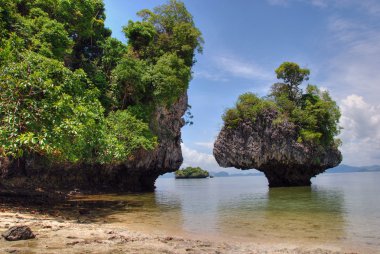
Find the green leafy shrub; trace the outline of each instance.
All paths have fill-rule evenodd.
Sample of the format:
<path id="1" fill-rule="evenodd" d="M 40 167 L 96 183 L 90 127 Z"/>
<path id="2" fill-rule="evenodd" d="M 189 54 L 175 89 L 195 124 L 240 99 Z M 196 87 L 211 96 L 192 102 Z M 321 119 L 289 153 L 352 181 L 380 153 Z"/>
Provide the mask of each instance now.
<path id="1" fill-rule="evenodd" d="M 118 110 L 120 111 L 111 112 L 105 120 L 104 130 L 103 131 L 103 146 L 101 150 L 100 161 L 105 162 L 120 162 L 126 159 L 138 149 L 151 150 L 157 146 L 158 142 L 157 137 L 152 134 L 148 125 L 134 116 L 127 110 Z"/>
<path id="2" fill-rule="evenodd" d="M 156 64 L 152 68 L 148 70 L 144 77 L 144 81 L 149 84 L 153 87 L 153 99 L 157 105 L 170 105 L 176 101 L 179 97 L 181 95 L 187 90 L 190 79 L 190 67 L 186 66 L 183 59 L 179 58 L 176 54 L 168 53 L 170 54 L 165 54 L 159 58 Z"/>
<path id="3" fill-rule="evenodd" d="M 0 68 L 0 142 L 3 153 L 7 156 L 18 157 L 31 152 L 67 159 L 71 161 L 76 161 L 88 155 L 89 145 L 93 144 L 98 136 L 97 125 L 103 114 L 103 108 L 97 99 L 98 91 L 89 81 L 82 69 L 73 72 L 66 68 L 59 62 L 32 52 L 25 52 L 19 56 L 19 62 L 9 62 Z"/>
<path id="4" fill-rule="evenodd" d="M 235 128 L 241 121 L 245 119 L 249 119 L 254 122 L 258 116 L 267 110 L 275 110 L 276 106 L 273 102 L 260 98 L 254 94 L 250 93 L 246 93 L 241 95 L 240 95 L 236 104 L 235 108 L 227 109 L 222 117 L 226 125 L 231 128 Z"/>
<path id="5" fill-rule="evenodd" d="M 200 31 L 195 27 L 192 17 L 182 2 L 173 0 L 150 11 L 144 10 L 138 14 L 143 20 L 134 22 L 130 21 L 124 30 L 129 43 L 125 44 L 111 37 L 111 31 L 104 26 L 105 12 L 103 0 L 76 1 L 72 0 L 20 0 L 16 1 L 0 0 L 0 155 L 17 158 L 34 154 L 38 154 L 50 159 L 74 162 L 89 162 L 114 163 L 129 159 L 135 151 L 155 149 L 159 141 L 154 134 L 156 125 L 153 113 L 157 107 L 170 107 L 182 95 L 186 92 L 191 76 L 191 68 L 194 62 L 194 52 L 201 49 L 202 40 Z"/>
<path id="6" fill-rule="evenodd" d="M 150 104 L 154 106 L 169 106 L 175 102 L 187 89 L 191 78 L 191 68 L 195 62 L 194 55 L 196 50 L 201 52 L 203 40 L 200 31 L 195 27 L 192 16 L 186 9 L 184 5 L 181 1 L 171 0 L 168 3 L 157 7 L 153 11 L 147 10 L 142 10 L 138 14 L 143 20 L 135 22 L 130 21 L 123 29 L 125 35 L 128 39 L 128 58 L 123 58 L 113 72 L 113 84 L 117 92 L 113 93 L 120 96 L 114 100 L 119 102 L 118 107 L 122 109 L 139 103 Z"/>

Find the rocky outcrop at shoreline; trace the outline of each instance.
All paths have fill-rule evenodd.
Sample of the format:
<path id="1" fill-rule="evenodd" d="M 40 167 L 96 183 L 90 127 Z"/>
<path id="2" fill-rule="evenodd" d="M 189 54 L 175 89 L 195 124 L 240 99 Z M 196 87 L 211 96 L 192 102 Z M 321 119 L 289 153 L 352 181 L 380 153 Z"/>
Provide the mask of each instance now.
<path id="1" fill-rule="evenodd" d="M 183 161 L 181 146 L 181 129 L 185 123 L 183 118 L 188 106 L 188 101 L 187 94 L 183 94 L 171 107 L 161 106 L 156 109 L 149 126 L 158 137 L 159 145 L 153 150 L 148 151 L 144 150 L 140 150 L 134 153 L 127 161 L 117 164 L 85 164 L 53 163 L 40 156 L 35 156 L 11 161 L 6 158 L 0 158 L 0 183 L 14 187 L 21 187 L 22 189 L 35 188 L 70 190 L 77 188 L 82 190 L 86 190 L 98 192 L 106 191 L 133 192 L 150 191 L 154 190 L 154 185 L 155 181 L 159 175 L 169 172 L 173 172 L 179 169 Z"/>
<path id="2" fill-rule="evenodd" d="M 264 173 L 268 180 L 270 187 L 293 186 L 306 186 L 311 184 L 310 179 L 318 174 L 323 172 L 327 169 L 337 166 L 342 161 L 342 156 L 339 150 L 333 146 L 325 147 L 307 142 L 297 142 L 297 126 L 288 121 L 284 121 L 277 123 L 275 121 L 278 113 L 274 110 L 267 110 L 253 122 L 248 120 L 240 122 L 237 127 L 233 128 L 224 125 L 214 145 L 213 153 L 219 165 L 223 167 L 233 167 L 241 169 L 256 169 Z"/>

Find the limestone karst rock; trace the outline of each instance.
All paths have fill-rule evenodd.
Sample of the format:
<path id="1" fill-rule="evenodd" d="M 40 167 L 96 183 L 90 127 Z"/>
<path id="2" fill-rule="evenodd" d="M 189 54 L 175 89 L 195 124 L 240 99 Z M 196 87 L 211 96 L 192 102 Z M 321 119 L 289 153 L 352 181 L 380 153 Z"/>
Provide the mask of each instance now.
<path id="1" fill-rule="evenodd" d="M 181 129 L 185 123 L 183 118 L 188 106 L 188 99 L 187 94 L 184 94 L 170 107 L 159 106 L 155 111 L 150 124 L 158 137 L 159 143 L 156 149 L 148 151 L 144 150 L 140 150 L 134 153 L 128 160 L 118 164 L 91 164 L 93 165 L 83 164 L 53 163 L 47 162 L 45 158 L 36 156 L 19 160 L 10 161 L 7 159 L 0 159 L 0 182 L 7 183 L 7 181 L 11 182 L 13 186 L 18 185 L 22 188 L 30 187 L 33 188 L 39 187 L 51 189 L 65 189 L 70 190 L 77 188 L 81 190 L 102 191 L 132 191 L 136 192 L 153 190 L 155 181 L 159 175 L 169 172 L 173 172 L 179 169 L 183 160 L 181 148 Z"/>
<path id="2" fill-rule="evenodd" d="M 301 143 L 297 142 L 297 128 L 293 123 L 286 121 L 274 124 L 277 114 L 276 110 L 266 110 L 254 123 L 251 121 L 241 121 L 236 128 L 224 126 L 220 132 L 214 145 L 213 153 L 219 165 L 223 167 L 235 167 L 243 170 L 250 169 L 256 169 L 264 173 L 268 180 L 270 187 L 295 186 L 306 186 L 311 184 L 310 179 L 318 174 L 323 172 L 327 169 L 337 166 L 342 161 L 342 156 L 339 150 L 335 146 L 325 147 L 308 143 Z"/>

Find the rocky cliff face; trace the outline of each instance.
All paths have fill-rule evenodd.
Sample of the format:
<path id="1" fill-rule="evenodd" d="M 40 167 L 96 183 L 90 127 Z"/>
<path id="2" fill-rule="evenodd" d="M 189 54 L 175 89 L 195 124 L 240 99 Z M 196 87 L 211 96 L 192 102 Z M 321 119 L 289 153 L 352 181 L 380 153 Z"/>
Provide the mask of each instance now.
<path id="1" fill-rule="evenodd" d="M 277 114 L 275 111 L 267 110 L 253 123 L 250 121 L 243 121 L 235 128 L 224 126 L 219 134 L 214 146 L 213 153 L 219 165 L 223 167 L 233 167 L 241 169 L 256 169 L 263 172 L 267 178 L 270 187 L 291 186 L 305 186 L 311 184 L 310 179 L 318 174 L 323 172 L 327 169 L 337 166 L 342 161 L 342 156 L 339 150 L 333 147 L 322 148 L 321 146 L 296 142 L 297 138 L 297 130 L 294 124 L 286 121 L 274 124 Z"/>
<path id="2" fill-rule="evenodd" d="M 83 190 L 102 191 L 152 191 L 154 188 L 154 183 L 158 176 L 167 172 L 173 172 L 179 169 L 183 160 L 181 148 L 181 129 L 185 123 L 182 117 L 187 109 L 187 94 L 183 94 L 176 103 L 169 108 L 161 107 L 156 110 L 151 125 L 159 139 L 159 144 L 157 148 L 151 151 L 139 150 L 129 160 L 117 165 L 99 165 L 77 164 L 47 163 L 45 159 L 37 156 L 30 158 L 26 158 L 15 161 L 10 161 L 4 158 L 0 158 L 0 179 L 5 185 L 25 188 L 29 187 L 34 188 L 38 187 L 56 189 L 66 189 L 68 190 L 76 188 Z"/>

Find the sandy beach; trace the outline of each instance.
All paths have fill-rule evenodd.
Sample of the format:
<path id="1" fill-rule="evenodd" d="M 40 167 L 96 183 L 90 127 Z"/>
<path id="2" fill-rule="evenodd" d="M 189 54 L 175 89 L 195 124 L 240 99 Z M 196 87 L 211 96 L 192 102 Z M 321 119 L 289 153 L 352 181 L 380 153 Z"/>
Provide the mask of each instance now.
<path id="1" fill-rule="evenodd" d="M 30 227 L 37 237 L 31 240 L 10 242 L 3 239 L 0 240 L 0 253 L 111 253 L 311 253 L 360 253 L 353 250 L 346 250 L 342 248 L 321 246 L 294 246 L 284 243 L 275 244 L 224 242 L 204 240 L 206 239 L 186 238 L 173 235 L 167 235 L 149 234 L 131 231 L 116 224 L 86 221 L 86 216 L 81 216 L 76 219 L 61 219 L 51 215 L 34 213 L 33 211 L 25 212 L 17 212 L 2 208 L 0 215 L 0 232 L 6 231 L 8 227 L 19 225 L 26 225 Z"/>

